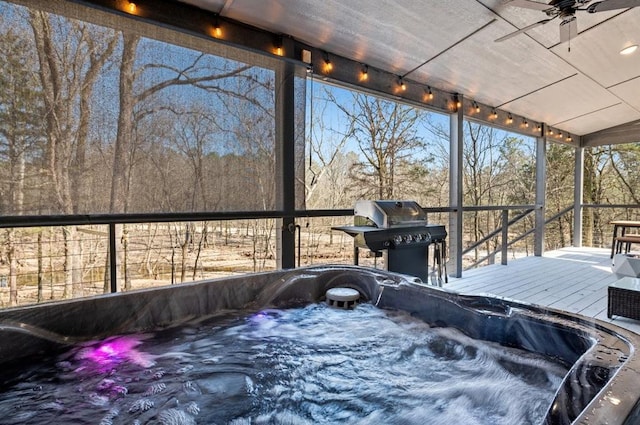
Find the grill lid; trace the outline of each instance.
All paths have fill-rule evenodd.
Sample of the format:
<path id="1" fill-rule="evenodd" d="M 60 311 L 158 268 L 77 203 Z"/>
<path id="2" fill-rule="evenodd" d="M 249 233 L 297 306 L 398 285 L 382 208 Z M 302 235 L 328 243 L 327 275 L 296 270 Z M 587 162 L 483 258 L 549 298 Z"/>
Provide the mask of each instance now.
<path id="1" fill-rule="evenodd" d="M 426 214 L 416 201 L 382 200 L 373 201 L 369 200 L 358 200 L 354 206 L 355 225 L 360 226 L 374 226 L 380 228 L 400 227 L 405 226 L 424 225 L 427 219 Z"/>

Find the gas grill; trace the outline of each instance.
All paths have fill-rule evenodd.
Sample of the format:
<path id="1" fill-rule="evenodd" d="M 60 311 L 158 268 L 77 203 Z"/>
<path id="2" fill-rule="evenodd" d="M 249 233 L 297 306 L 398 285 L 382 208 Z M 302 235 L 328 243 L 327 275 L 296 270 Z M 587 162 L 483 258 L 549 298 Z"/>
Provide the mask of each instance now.
<path id="1" fill-rule="evenodd" d="M 335 226 L 331 229 L 345 232 L 354 238 L 354 263 L 358 265 L 359 251 L 360 247 L 368 249 L 376 256 L 383 256 L 386 270 L 416 276 L 424 282 L 429 282 L 429 247 L 433 244 L 433 265 L 432 282 L 441 286 L 443 276 L 447 281 L 445 265 L 446 239 L 447 234 L 444 226 L 427 224 L 427 216 L 423 209 L 414 201 L 379 200 L 377 201 L 361 200 L 356 202 L 354 209 L 354 226 Z"/>

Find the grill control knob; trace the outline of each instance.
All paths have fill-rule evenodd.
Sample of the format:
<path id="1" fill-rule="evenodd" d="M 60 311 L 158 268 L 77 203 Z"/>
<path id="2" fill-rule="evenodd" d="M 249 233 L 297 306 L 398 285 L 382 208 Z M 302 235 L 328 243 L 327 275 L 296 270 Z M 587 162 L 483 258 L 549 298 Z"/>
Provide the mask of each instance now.
<path id="1" fill-rule="evenodd" d="M 397 245 L 401 244 L 402 242 L 402 236 L 400 235 L 395 235 L 393 238 L 394 243 Z"/>

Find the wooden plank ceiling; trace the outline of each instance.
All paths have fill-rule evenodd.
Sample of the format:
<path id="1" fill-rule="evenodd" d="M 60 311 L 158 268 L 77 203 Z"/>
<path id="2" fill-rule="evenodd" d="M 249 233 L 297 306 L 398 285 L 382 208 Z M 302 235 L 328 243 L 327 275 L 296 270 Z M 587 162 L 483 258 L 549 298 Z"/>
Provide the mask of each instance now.
<path id="1" fill-rule="evenodd" d="M 578 33 L 570 42 L 560 43 L 559 26 L 561 19 L 557 19 L 502 42 L 494 42 L 498 38 L 546 18 L 544 12 L 505 5 L 503 0 L 322 0 L 182 0 L 182 1 L 235 20 L 278 34 L 285 34 L 314 47 L 444 90 L 463 94 L 466 98 L 535 120 L 577 135 L 606 134 L 606 129 L 629 130 L 629 142 L 640 142 L 637 123 L 640 119 L 640 49 L 631 55 L 620 55 L 620 49 L 640 42 L 640 7 L 595 13 L 576 12 Z"/>

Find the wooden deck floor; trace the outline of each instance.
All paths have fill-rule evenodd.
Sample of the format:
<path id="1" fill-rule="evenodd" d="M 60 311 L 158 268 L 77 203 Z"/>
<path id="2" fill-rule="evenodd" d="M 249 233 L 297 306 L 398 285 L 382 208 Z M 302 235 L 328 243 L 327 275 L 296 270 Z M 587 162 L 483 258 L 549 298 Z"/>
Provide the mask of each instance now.
<path id="1" fill-rule="evenodd" d="M 492 265 L 462 272 L 462 278 L 449 278 L 449 283 L 444 285 L 446 289 L 469 294 L 490 294 L 532 304 L 536 304 L 587 316 L 610 322 L 640 334 L 640 321 L 614 316 L 612 320 L 607 318 L 607 286 L 617 280 L 611 269 L 610 249 L 569 247 L 554 251 L 547 252 L 541 257 L 527 257 L 509 261 L 508 266 Z"/>

